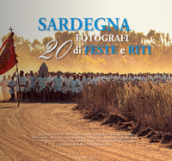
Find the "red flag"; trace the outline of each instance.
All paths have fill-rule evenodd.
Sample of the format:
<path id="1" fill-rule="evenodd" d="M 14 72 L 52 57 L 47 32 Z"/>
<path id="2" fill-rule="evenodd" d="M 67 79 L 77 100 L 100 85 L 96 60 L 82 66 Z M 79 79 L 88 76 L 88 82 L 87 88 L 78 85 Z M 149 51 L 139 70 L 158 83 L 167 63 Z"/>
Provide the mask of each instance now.
<path id="1" fill-rule="evenodd" d="M 1 55 L 0 56 L 0 75 L 4 74 L 6 72 L 12 68 L 17 62 L 18 64 L 17 58 L 16 60 L 17 55 L 15 53 L 14 46 L 14 42 L 13 38 L 14 34 L 12 31 L 11 33 L 7 40 L 5 41 L 0 49 L 0 53 L 4 46 L 5 46 L 4 50 L 3 50 Z"/>

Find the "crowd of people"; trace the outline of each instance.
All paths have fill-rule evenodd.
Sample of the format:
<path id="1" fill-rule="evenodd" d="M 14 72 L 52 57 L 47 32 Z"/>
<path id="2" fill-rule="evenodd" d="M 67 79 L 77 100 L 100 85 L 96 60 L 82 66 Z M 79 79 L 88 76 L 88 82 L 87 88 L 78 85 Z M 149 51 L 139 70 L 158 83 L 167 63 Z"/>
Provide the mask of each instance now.
<path id="1" fill-rule="evenodd" d="M 72 101 L 73 99 L 82 97 L 82 92 L 85 87 L 86 86 L 90 85 L 94 86 L 98 84 L 107 82 L 108 81 L 114 81 L 118 83 L 122 83 L 129 82 L 136 84 L 139 82 L 145 82 L 150 81 L 154 84 L 158 84 L 160 82 L 165 83 L 172 82 L 172 74 L 160 73 L 155 74 L 147 73 L 134 74 L 130 73 L 129 74 L 109 73 L 106 74 L 102 73 L 71 73 L 67 72 L 65 73 L 61 72 L 53 73 L 48 73 L 47 77 L 44 73 L 39 74 L 32 71 L 29 73 L 25 73 L 21 70 L 19 75 L 13 74 L 13 76 L 8 76 L 7 79 L 5 75 L 0 82 L 1 87 L 4 101 L 15 101 L 15 98 L 20 99 L 24 101 L 36 102 L 37 101 Z M 9 94 L 11 95 L 9 100 Z"/>

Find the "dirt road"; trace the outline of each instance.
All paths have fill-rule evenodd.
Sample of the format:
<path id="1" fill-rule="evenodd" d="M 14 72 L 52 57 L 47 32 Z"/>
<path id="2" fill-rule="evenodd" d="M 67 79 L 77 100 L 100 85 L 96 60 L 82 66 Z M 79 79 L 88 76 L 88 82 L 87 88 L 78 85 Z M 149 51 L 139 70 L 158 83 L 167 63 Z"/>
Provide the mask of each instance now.
<path id="1" fill-rule="evenodd" d="M 117 161 L 134 160 L 136 161 L 141 160 L 160 161 L 172 160 L 172 150 L 163 148 L 162 145 L 156 144 L 151 144 L 145 139 L 135 138 L 129 133 L 115 130 L 111 127 L 105 126 L 101 126 L 99 122 L 90 122 L 90 120 L 83 119 L 83 116 L 77 111 L 73 111 L 70 109 L 76 105 L 74 104 L 42 104 L 38 103 L 32 104 L 21 104 L 20 108 L 16 108 L 16 104 L 6 103 L 0 103 L 0 161 L 61 161 L 84 160 Z M 123 138 L 127 137 L 130 142 L 122 141 L 121 136 Z M 114 142 L 115 138 L 117 138 L 117 142 Z M 104 138 L 106 142 L 101 142 Z M 110 142 L 107 142 L 108 138 Z M 134 140 L 130 141 L 134 138 Z"/>

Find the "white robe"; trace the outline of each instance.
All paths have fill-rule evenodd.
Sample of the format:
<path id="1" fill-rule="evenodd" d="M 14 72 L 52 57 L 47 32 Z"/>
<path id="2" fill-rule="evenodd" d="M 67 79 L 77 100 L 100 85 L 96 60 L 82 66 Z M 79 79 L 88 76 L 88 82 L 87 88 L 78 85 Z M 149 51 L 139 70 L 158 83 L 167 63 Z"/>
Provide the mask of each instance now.
<path id="1" fill-rule="evenodd" d="M 63 90 L 63 93 L 66 93 L 67 91 L 71 91 L 71 80 L 72 82 L 71 78 L 66 78 L 65 76 L 64 81 L 64 83 L 65 85 L 62 90 Z"/>
<path id="2" fill-rule="evenodd" d="M 16 82 L 14 80 L 10 80 L 12 81 L 9 81 L 8 86 L 10 86 L 11 87 L 9 91 L 11 93 L 9 94 L 14 94 L 15 90 L 14 92 L 14 87 L 16 86 Z"/>
<path id="3" fill-rule="evenodd" d="M 7 100 L 7 96 L 8 90 L 7 86 L 8 84 L 8 80 L 7 79 L 3 79 L 2 81 L 1 79 L 0 86 L 2 87 L 1 90 L 2 88 L 3 98 L 5 100 Z"/>
<path id="4" fill-rule="evenodd" d="M 62 91 L 62 87 L 63 81 L 61 77 L 60 78 L 56 77 L 55 77 L 53 81 L 54 85 L 54 92 L 60 91 L 58 92 Z"/>
<path id="5" fill-rule="evenodd" d="M 37 76 L 31 76 L 30 74 L 29 78 L 30 82 L 30 88 L 31 88 L 35 89 L 36 85 L 37 78 L 35 77 Z"/>
<path id="6" fill-rule="evenodd" d="M 79 89 L 78 91 L 79 87 L 78 89 L 79 85 L 79 81 L 77 80 L 72 80 L 71 83 L 71 89 L 72 93 L 79 93 Z"/>
<path id="7" fill-rule="evenodd" d="M 44 88 L 45 90 L 47 78 L 45 76 L 44 78 L 40 77 L 38 79 L 39 92 L 41 92 Z"/>

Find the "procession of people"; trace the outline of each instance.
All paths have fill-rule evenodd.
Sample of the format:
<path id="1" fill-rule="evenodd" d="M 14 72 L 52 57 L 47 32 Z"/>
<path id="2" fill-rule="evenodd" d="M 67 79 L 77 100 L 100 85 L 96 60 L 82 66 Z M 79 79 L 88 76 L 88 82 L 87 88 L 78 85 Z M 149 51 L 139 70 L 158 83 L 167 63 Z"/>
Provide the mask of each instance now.
<path id="1" fill-rule="evenodd" d="M 170 84 L 172 81 L 172 74 L 160 73 L 155 74 L 147 73 L 134 74 L 130 73 L 129 74 L 109 73 L 103 74 L 105 73 L 72 73 L 68 72 L 64 73 L 59 71 L 56 73 L 48 73 L 47 77 L 43 73 L 39 74 L 32 71 L 29 73 L 25 73 L 25 75 L 23 71 L 20 71 L 19 75 L 13 74 L 13 76 L 8 76 L 7 79 L 5 75 L 0 82 L 1 87 L 4 101 L 8 101 L 13 102 L 17 99 L 18 100 L 33 102 L 41 101 L 45 102 L 46 101 L 71 101 L 77 98 L 82 97 L 82 92 L 86 86 L 91 85 L 89 86 L 94 86 L 98 84 L 103 83 L 110 81 L 114 81 L 118 83 L 123 83 L 130 82 L 133 84 L 138 84 L 138 82 L 144 82 L 151 81 L 155 85 L 160 82 L 165 83 L 169 82 Z M 8 96 L 11 95 L 11 97 Z"/>

